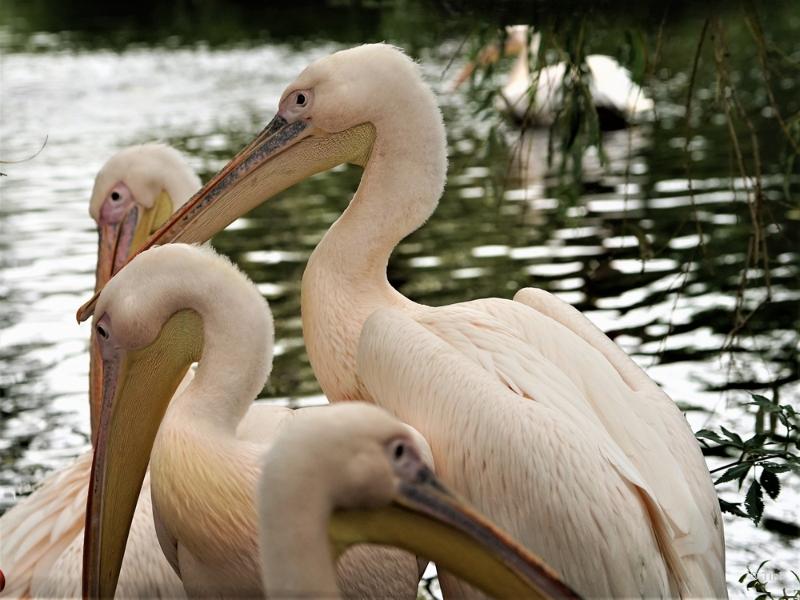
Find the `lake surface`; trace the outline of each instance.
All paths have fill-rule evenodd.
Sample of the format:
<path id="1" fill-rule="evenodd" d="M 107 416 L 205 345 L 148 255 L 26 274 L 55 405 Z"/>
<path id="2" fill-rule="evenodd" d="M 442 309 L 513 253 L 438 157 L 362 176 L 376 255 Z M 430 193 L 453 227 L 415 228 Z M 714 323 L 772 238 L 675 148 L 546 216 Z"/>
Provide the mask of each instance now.
<path id="1" fill-rule="evenodd" d="M 457 40 L 447 40 L 417 50 L 429 83 L 437 90 L 448 126 L 450 167 L 446 191 L 432 220 L 398 246 L 389 267 L 390 280 L 409 298 L 434 306 L 484 296 L 511 297 L 519 287 L 538 285 L 577 307 L 627 351 L 682 406 L 693 429 L 723 425 L 744 434 L 753 431 L 754 415 L 744 404 L 752 391 L 796 403 L 798 396 L 798 208 L 785 198 L 798 191 L 796 175 L 781 177 L 778 168 L 765 167 L 764 196 L 771 204 L 771 221 L 765 228 L 771 259 L 767 270 L 750 269 L 745 292 L 738 291 L 752 229 L 744 179 L 732 171 L 729 144 L 717 125 L 718 114 L 706 105 L 689 138 L 679 122 L 686 85 L 685 64 L 666 64 L 652 84 L 660 118 L 633 131 L 615 132 L 604 137 L 605 165 L 589 155 L 578 195 L 568 202 L 547 160 L 547 131 L 528 131 L 502 130 L 511 150 L 486 147 L 489 124 L 475 116 L 475 98 L 466 92 L 451 93 L 450 57 L 460 64 Z M 112 153 L 129 144 L 160 140 L 181 148 L 205 181 L 270 119 L 284 86 L 309 62 L 344 46 L 324 40 L 302 44 L 258 44 L 221 48 L 198 43 L 185 47 L 76 48 L 57 35 L 40 32 L 28 35 L 24 44 L 5 51 L 0 62 L 0 160 L 17 160 L 34 154 L 47 138 L 43 151 L 30 161 L 1 166 L 0 202 L 0 513 L 10 508 L 47 473 L 65 465 L 88 448 L 88 325 L 77 326 L 73 313 L 93 290 L 96 231 L 87 211 L 94 174 Z M 303 347 L 299 309 L 299 282 L 306 260 L 323 233 L 345 207 L 359 180 L 360 169 L 342 167 L 296 186 L 233 224 L 214 239 L 214 246 L 241 266 L 268 299 L 276 320 L 276 360 L 264 399 L 298 405 L 322 401 Z M 730 593 L 743 594 L 737 577 L 766 558 L 783 570 L 799 565 L 800 542 L 725 514 Z M 800 524 L 800 493 L 795 480 L 776 502 L 767 501 L 766 517 Z M 737 338 L 730 338 L 737 306 L 745 312 L 766 301 Z M 687 178 L 682 150 L 691 152 L 691 187 Z M 765 164 L 776 162 L 777 149 L 764 148 Z M 724 498 L 740 500 L 732 486 L 722 488 Z M 723 459 L 708 458 L 713 468 Z"/>

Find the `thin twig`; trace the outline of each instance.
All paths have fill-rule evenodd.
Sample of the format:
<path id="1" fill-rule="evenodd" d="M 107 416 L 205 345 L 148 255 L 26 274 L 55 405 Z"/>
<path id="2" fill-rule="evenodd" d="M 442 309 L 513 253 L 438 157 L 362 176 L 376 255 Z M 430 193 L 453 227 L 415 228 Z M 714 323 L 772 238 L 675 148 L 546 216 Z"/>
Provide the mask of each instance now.
<path id="1" fill-rule="evenodd" d="M 695 83 L 702 50 L 709 26 L 710 21 L 707 17 L 704 22 L 694 56 L 687 94 L 685 108 L 685 125 L 684 160 L 687 177 L 689 195 L 701 252 L 705 256 L 705 248 L 703 231 L 700 222 L 695 201 L 691 169 L 691 158 L 689 152 L 689 144 L 692 137 L 691 114 L 692 100 Z"/>

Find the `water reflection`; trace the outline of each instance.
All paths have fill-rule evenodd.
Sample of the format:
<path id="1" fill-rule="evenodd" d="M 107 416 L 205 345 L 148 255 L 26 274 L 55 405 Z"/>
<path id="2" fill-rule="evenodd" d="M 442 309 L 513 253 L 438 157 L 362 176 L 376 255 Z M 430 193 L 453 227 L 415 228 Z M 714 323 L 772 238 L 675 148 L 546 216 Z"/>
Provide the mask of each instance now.
<path id="1" fill-rule="evenodd" d="M 783 398 L 798 396 L 797 329 L 787 315 L 798 315 L 797 215 L 776 209 L 777 228 L 766 230 L 773 256 L 770 266 L 770 299 L 739 337 L 730 339 L 734 311 L 752 309 L 767 297 L 763 273 L 750 272 L 751 283 L 742 295 L 738 293 L 750 231 L 743 181 L 730 177 L 727 166 L 696 164 L 690 187 L 656 145 L 666 137 L 682 148 L 683 141 L 653 124 L 646 130 L 619 132 L 605 139 L 606 165 L 591 155 L 586 162 L 587 183 L 576 203 L 566 207 L 559 195 L 559 181 L 546 162 L 547 133 L 529 131 L 511 157 L 499 151 L 483 160 L 476 153 L 486 134 L 461 97 L 443 95 L 450 135 L 450 173 L 444 197 L 429 223 L 400 244 L 389 266 L 390 280 L 408 297 L 434 306 L 487 295 L 509 297 L 522 286 L 539 285 L 578 307 L 631 354 L 684 407 L 693 429 L 714 422 L 749 431 L 753 417 L 739 406 L 747 390 L 780 389 Z M 0 512 L 10 506 L 47 472 L 70 461 L 88 445 L 86 327 L 75 326 L 73 312 L 92 290 L 96 238 L 87 210 L 93 174 L 109 155 L 124 145 L 159 139 L 182 148 L 205 179 L 223 164 L 272 113 L 283 87 L 306 63 L 336 48 L 324 43 L 297 51 L 277 46 L 216 50 L 198 49 L 16 53 L 5 56 L 2 63 L 4 119 L 0 123 L 0 154 L 12 158 L 28 154 L 47 133 L 48 145 L 37 159 L 7 168 L 0 207 L 1 264 L 0 369 Z M 321 401 L 302 343 L 298 283 L 310 252 L 347 203 L 361 172 L 350 166 L 304 182 L 256 210 L 214 239 L 215 246 L 242 266 L 270 302 L 277 326 L 275 368 L 262 396 L 295 405 Z M 731 581 L 748 565 L 769 555 L 777 566 L 790 567 L 800 548 L 797 539 L 783 539 L 740 520 L 727 519 Z M 791 489 L 766 509 L 769 515 L 790 522 L 800 522 L 798 490 Z M 440 87 L 444 61 L 434 53 L 424 56 L 430 83 Z M 492 174 L 507 167 L 512 164 L 502 186 L 495 185 Z M 767 180 L 766 194 L 781 194 L 778 180 Z M 714 152 L 712 145 L 692 141 L 695 151 Z"/>

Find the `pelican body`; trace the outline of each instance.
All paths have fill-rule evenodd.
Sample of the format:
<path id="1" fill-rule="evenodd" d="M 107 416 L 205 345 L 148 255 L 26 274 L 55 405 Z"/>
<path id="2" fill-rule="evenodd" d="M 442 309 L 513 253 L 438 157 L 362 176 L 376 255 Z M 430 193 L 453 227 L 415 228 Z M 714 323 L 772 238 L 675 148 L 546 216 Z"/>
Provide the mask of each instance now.
<path id="1" fill-rule="evenodd" d="M 264 556 L 268 595 L 335 595 L 339 589 L 331 558 L 327 521 L 331 522 L 333 542 L 339 554 L 353 543 L 391 541 L 414 551 L 430 550 L 432 557 L 465 556 L 470 567 L 486 558 L 488 568 L 463 573 L 471 581 L 499 595 L 575 596 L 553 573 L 442 488 L 423 459 L 430 451 L 421 435 L 372 406 L 306 408 L 302 413 L 271 405 L 253 409 L 252 400 L 268 376 L 272 355 L 272 318 L 263 298 L 238 270 L 211 250 L 172 244 L 144 252 L 111 281 L 100 296 L 95 325 L 104 362 L 103 407 L 89 495 L 84 556 L 84 596 L 113 597 L 133 507 L 152 446 L 151 475 L 157 529 L 162 548 L 191 596 L 257 597 L 263 594 L 257 557 Z M 416 565 L 412 555 L 405 553 L 405 565 L 395 556 L 382 555 L 387 560 L 339 569 L 341 584 L 349 597 L 416 597 Z M 255 503 L 256 486 L 263 449 L 269 449 L 261 487 L 263 526 L 259 553 Z M 338 508 L 385 508 L 397 498 L 405 509 L 335 517 L 330 514 Z M 170 403 L 173 393 L 190 363 L 199 360 L 195 378 Z M 414 543 L 415 533 L 434 520 L 443 530 L 443 539 L 424 535 L 422 544 Z M 246 430 L 258 434 L 261 442 L 236 436 L 236 430 L 249 420 Z M 149 293 L 131 296 L 147 280 Z M 316 559 L 309 571 L 299 571 L 299 564 Z M 459 563 L 445 562 L 458 572 Z M 297 435 L 310 443 L 304 449 Z"/>
<path id="2" fill-rule="evenodd" d="M 524 288 L 512 300 L 491 298 L 433 308 L 413 303 L 390 286 L 385 269 L 396 243 L 422 225 L 436 208 L 446 176 L 446 135 L 436 100 L 414 64 L 397 49 L 377 43 L 338 52 L 307 67 L 282 95 L 276 118 L 151 239 L 150 244 L 204 240 L 261 202 L 308 176 L 346 161 L 365 166 L 361 182 L 350 204 L 312 253 L 302 281 L 302 320 L 308 354 L 321 387 L 331 401 L 368 400 L 385 407 L 427 437 L 441 479 L 550 564 L 578 592 L 587 596 L 725 596 L 723 531 L 717 497 L 698 444 L 678 407 L 627 355 L 575 309 L 540 289 Z M 86 316 L 93 308 L 92 300 L 78 314 Z M 444 576 L 444 590 L 455 589 Z"/>
<path id="3" fill-rule="evenodd" d="M 532 75 L 531 64 L 537 61 L 542 36 L 525 25 L 507 26 L 504 54 L 517 57 L 499 94 L 497 108 L 511 116 L 516 122 L 528 126 L 551 126 L 562 109 L 564 101 L 563 92 L 564 81 L 567 74 L 567 64 L 563 62 L 541 67 Z M 641 87 L 632 80 L 630 72 L 610 56 L 593 54 L 585 57 L 590 95 L 599 119 L 601 129 L 608 130 L 620 129 L 642 121 L 652 112 L 654 104 Z M 487 64 L 497 61 L 501 53 L 496 46 L 490 46 L 479 54 L 478 63 Z M 454 87 L 460 86 L 474 71 L 475 65 L 469 61 L 456 79 Z"/>
<path id="4" fill-rule="evenodd" d="M 8 584 L 0 593 L 1 598 L 54 597 L 77 597 L 81 589 L 81 562 L 87 486 L 91 469 L 92 453 L 87 451 L 70 465 L 48 476 L 37 490 L 21 501 L 0 518 L 0 565 L 5 572 Z M 199 179 L 176 150 L 161 144 L 145 144 L 124 149 L 112 156 L 98 172 L 91 197 L 89 212 L 97 224 L 99 235 L 96 287 L 101 288 L 109 279 L 159 226 L 201 186 Z M 119 591 L 127 597 L 174 597 L 184 595 L 180 581 L 160 552 L 153 524 L 148 477 L 146 477 L 131 531 L 128 557 L 122 571 Z M 93 439 L 99 417 L 99 405 L 102 367 L 93 336 L 90 347 L 90 407 Z"/>

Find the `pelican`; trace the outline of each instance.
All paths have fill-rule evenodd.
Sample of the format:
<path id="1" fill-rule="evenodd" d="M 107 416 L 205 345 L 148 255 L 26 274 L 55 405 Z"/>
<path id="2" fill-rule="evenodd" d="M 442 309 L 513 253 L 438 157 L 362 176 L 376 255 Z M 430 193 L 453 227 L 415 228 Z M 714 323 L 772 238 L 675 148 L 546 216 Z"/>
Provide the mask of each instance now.
<path id="1" fill-rule="evenodd" d="M 319 409 L 303 410 L 280 431 L 264 460 L 258 495 L 264 589 L 269 597 L 339 597 L 327 537 L 331 537 L 337 554 L 354 543 L 390 542 L 419 554 L 429 556 L 495 598 L 541 597 L 577 598 L 576 593 L 560 581 L 548 567 L 513 542 L 459 500 L 433 474 L 424 457 L 430 450 L 417 432 L 376 406 L 360 402 L 349 402 Z"/>
<path id="2" fill-rule="evenodd" d="M 273 341 L 272 317 L 263 298 L 245 276 L 211 251 L 182 245 L 151 249 L 125 268 L 123 277 L 112 279 L 101 295 L 95 327 L 103 363 L 104 396 L 87 517 L 94 515 L 95 528 L 86 528 L 84 570 L 102 574 L 101 587 L 88 589 L 91 597 L 111 597 L 133 508 L 152 447 L 151 488 L 156 529 L 162 550 L 190 596 L 262 596 L 258 562 L 258 533 L 254 497 L 261 453 L 292 411 L 284 407 L 252 404 L 271 370 Z M 414 556 L 396 551 L 356 548 L 342 564 L 343 584 L 349 596 L 415 598 L 420 571 Z M 182 393 L 170 401 L 189 364 L 200 359 L 195 376 Z M 114 400 L 114 387 L 107 383 L 117 373 L 121 374 L 120 401 Z M 109 549 L 113 567 L 105 567 L 97 548 Z M 95 536 L 119 533 L 113 543 L 101 544 Z M 155 439 L 162 416 L 164 425 Z"/>
<path id="3" fill-rule="evenodd" d="M 86 452 L 70 465 L 50 475 L 34 493 L 21 501 L 0 518 L 0 564 L 7 576 L 8 584 L 0 597 L 75 597 L 81 593 L 81 559 L 87 487 L 91 468 L 92 452 Z M 200 187 L 201 182 L 178 151 L 163 144 L 144 144 L 123 149 L 110 158 L 97 174 L 90 202 L 90 214 L 98 225 L 99 239 L 96 284 L 99 289 L 127 259 L 160 225 Z M 129 549 L 120 584 L 120 591 L 130 597 L 173 597 L 183 595 L 182 585 L 160 552 L 152 521 L 148 478 L 145 483 L 130 537 Z M 95 368 L 96 353 L 92 352 L 90 399 L 93 436 L 99 413 L 99 369 Z"/>
<path id="4" fill-rule="evenodd" d="M 266 560 L 267 591 L 296 597 L 303 589 L 313 595 L 339 592 L 324 525 L 334 508 L 379 508 L 398 498 L 410 513 L 352 514 L 344 520 L 334 519 L 334 538 L 340 551 L 352 543 L 390 541 L 444 560 L 444 556 L 467 558 L 466 564 L 446 563 L 492 593 L 573 595 L 545 566 L 493 532 L 491 525 L 466 509 L 436 481 L 423 458 L 430 453 L 421 435 L 372 406 L 325 407 L 294 411 L 280 406 L 265 406 L 254 416 L 251 403 L 270 373 L 273 343 L 272 317 L 263 297 L 239 270 L 209 249 L 183 245 L 169 245 L 148 250 L 125 267 L 100 294 L 95 325 L 104 362 L 104 395 L 87 510 L 84 595 L 105 598 L 113 595 L 133 506 L 150 456 L 154 512 L 161 546 L 191 596 L 257 597 L 263 594 L 258 564 L 259 548 L 255 498 L 263 451 L 269 448 L 260 490 L 264 524 L 260 547 Z M 395 563 L 353 565 L 339 571 L 348 597 L 416 597 L 416 563 L 408 553 L 404 572 Z M 236 438 L 237 425 L 258 418 L 261 443 Z M 453 538 L 476 530 L 489 550 L 502 552 L 495 560 L 469 542 Z M 441 538 L 424 532 L 425 519 L 414 511 L 447 522 Z M 174 391 L 192 361 L 199 360 L 196 375 L 184 391 L 173 398 Z M 480 563 L 487 557 L 489 573 Z"/>
<path id="5" fill-rule="evenodd" d="M 536 62 L 541 40 L 540 33 L 531 33 L 531 28 L 526 25 L 507 26 L 504 54 L 517 57 L 499 96 L 498 109 L 507 113 L 517 122 L 527 125 L 551 125 L 557 116 L 563 104 L 562 88 L 566 72 L 566 62 L 542 67 L 535 76 L 531 75 L 531 61 Z M 630 72 L 610 56 L 595 54 L 585 56 L 589 74 L 589 91 L 603 129 L 619 129 L 640 121 L 652 112 L 654 104 L 638 84 L 632 81 Z M 489 46 L 478 55 L 477 63 L 488 64 L 498 60 L 500 53 L 496 46 Z M 456 89 L 474 72 L 475 64 L 469 61 L 458 75 L 454 83 Z"/>
<path id="6" fill-rule="evenodd" d="M 380 43 L 337 52 L 308 66 L 281 96 L 278 113 L 269 125 L 148 242 L 202 241 L 266 199 L 310 175 L 346 161 L 365 166 L 361 181 L 352 201 L 312 253 L 302 280 L 302 319 L 307 350 L 319 383 L 331 402 L 357 399 L 377 402 L 427 437 L 441 479 L 547 562 L 579 593 L 589 596 L 725 596 L 723 531 L 717 496 L 698 445 L 683 415 L 670 398 L 619 348 L 577 310 L 535 287 L 518 291 L 513 300 L 490 298 L 433 308 L 412 302 L 391 287 L 386 278 L 386 264 L 396 243 L 422 225 L 437 206 L 446 176 L 446 138 L 440 110 L 414 63 L 398 50 Z M 78 312 L 84 318 L 93 310 L 93 299 Z"/>

